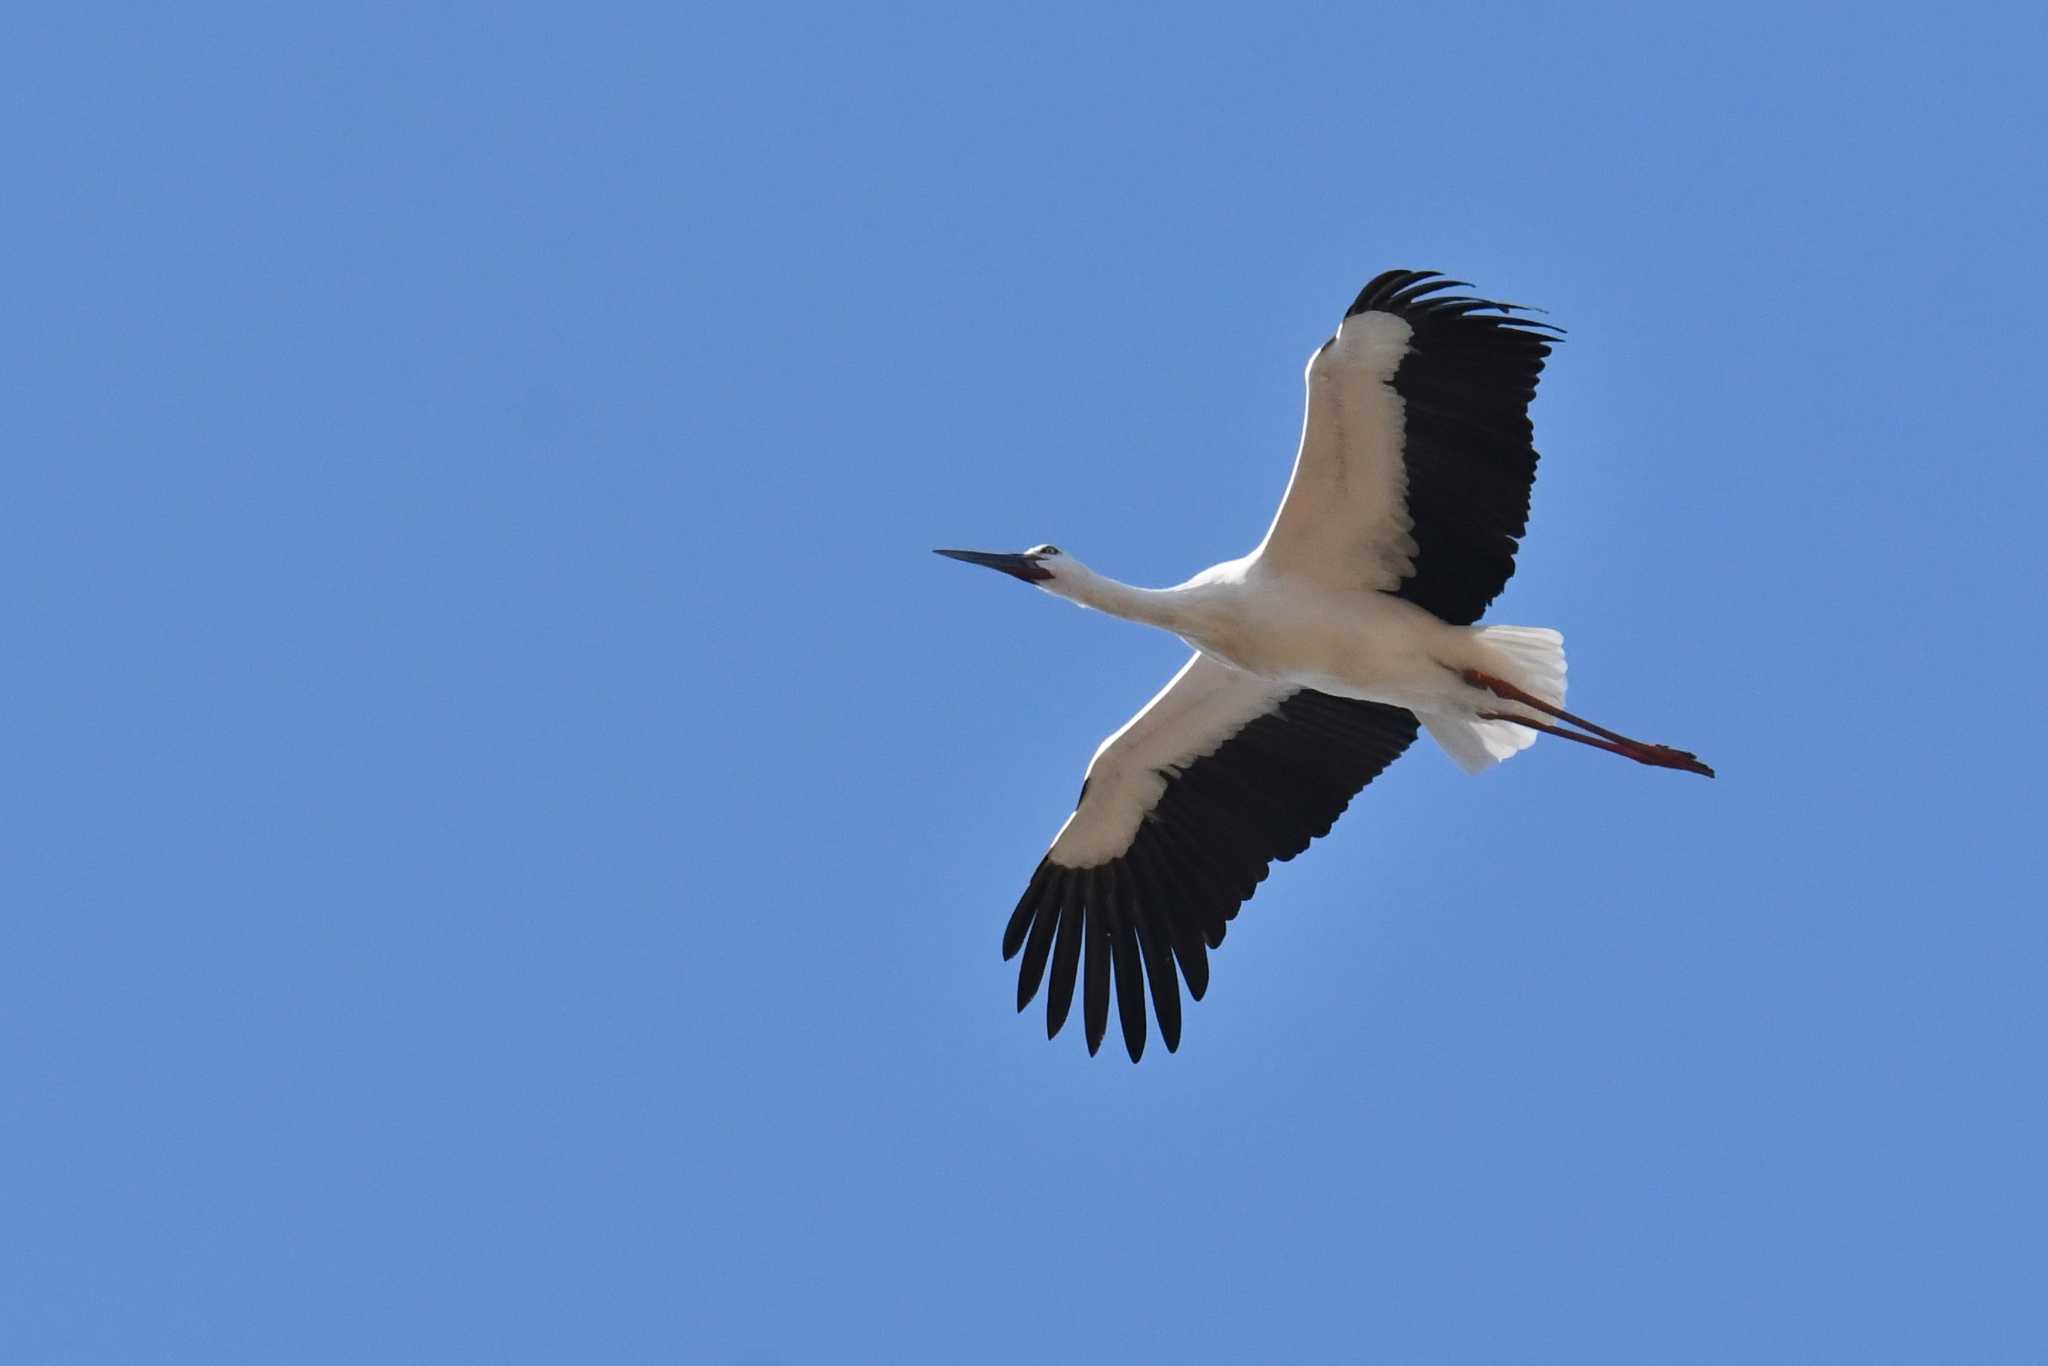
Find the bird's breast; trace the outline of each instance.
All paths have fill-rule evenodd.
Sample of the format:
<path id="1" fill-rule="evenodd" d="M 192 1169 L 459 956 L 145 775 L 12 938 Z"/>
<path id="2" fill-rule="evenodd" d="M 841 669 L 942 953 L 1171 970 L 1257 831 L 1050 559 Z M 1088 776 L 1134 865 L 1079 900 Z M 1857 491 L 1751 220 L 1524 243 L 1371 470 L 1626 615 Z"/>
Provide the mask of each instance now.
<path id="1" fill-rule="evenodd" d="M 1303 608 L 1307 605 L 1299 602 L 1266 603 L 1262 610 L 1217 613 L 1181 632 L 1184 640 L 1199 651 L 1241 670 L 1266 677 L 1283 678 L 1305 670 L 1319 671 L 1331 661 L 1343 636 L 1351 634 L 1340 620 Z"/>

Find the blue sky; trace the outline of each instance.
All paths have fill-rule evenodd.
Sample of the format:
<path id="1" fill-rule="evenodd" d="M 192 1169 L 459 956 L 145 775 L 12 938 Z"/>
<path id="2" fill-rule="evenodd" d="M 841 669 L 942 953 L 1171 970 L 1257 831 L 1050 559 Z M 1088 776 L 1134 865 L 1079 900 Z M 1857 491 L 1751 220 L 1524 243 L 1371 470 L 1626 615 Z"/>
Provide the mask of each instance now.
<path id="1" fill-rule="evenodd" d="M 2044 179 L 2038 7 L 1324 7 L 622 8 L 91 8 L 13 17 L 0 52 L 0 307 L 0 774 L 0 1357 L 16 1363 L 477 1361 L 2010 1362 L 2048 1337 L 2048 1023 L 2040 845 Z M 1520 572 L 1491 619 L 1562 628 L 1587 714 L 1709 759 L 1713 784 L 1550 743 L 1479 779 L 1418 746 L 1239 918 L 1177 1056 L 1096 1057 L 1014 1015 L 999 929 L 1099 741 L 1167 677 L 1181 648 L 927 553 L 1054 540 L 1119 578 L 1160 585 L 1251 545 L 1281 491 L 1299 422 L 1299 368 L 1364 279 L 1391 265 L 1441 268 L 1566 326 L 1535 411 L 1544 464 Z"/>

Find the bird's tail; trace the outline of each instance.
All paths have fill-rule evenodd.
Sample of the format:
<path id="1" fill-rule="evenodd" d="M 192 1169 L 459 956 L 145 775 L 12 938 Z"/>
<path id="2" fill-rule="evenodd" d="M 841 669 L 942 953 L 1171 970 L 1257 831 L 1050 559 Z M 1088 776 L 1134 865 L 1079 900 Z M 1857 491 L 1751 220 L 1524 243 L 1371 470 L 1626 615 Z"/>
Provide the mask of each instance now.
<path id="1" fill-rule="evenodd" d="M 1534 696 L 1561 707 L 1566 699 L 1566 660 L 1561 633 L 1545 627 L 1491 626 L 1474 629 L 1473 637 L 1495 661 L 1492 671 Z M 1420 718 L 1441 747 L 1468 773 L 1477 773 L 1531 746 L 1539 733 L 1516 723 L 1445 714 Z"/>

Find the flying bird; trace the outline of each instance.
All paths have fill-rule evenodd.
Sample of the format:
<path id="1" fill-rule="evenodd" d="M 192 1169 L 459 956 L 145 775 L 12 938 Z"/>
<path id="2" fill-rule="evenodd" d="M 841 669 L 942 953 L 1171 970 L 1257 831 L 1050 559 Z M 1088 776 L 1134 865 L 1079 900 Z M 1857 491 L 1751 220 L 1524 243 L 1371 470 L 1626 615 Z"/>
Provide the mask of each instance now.
<path id="1" fill-rule="evenodd" d="M 1558 328 L 1527 318 L 1522 307 L 1444 292 L 1471 286 L 1431 271 L 1392 270 L 1370 280 L 1308 364 L 1304 430 L 1288 487 L 1264 539 L 1248 555 L 1207 568 L 1174 588 L 1146 589 L 1111 580 L 1050 543 L 1014 554 L 944 549 L 935 553 L 997 570 L 1079 605 L 1171 631 L 1195 651 L 1151 701 L 1097 748 L 1076 806 L 1034 872 L 1002 936 L 1003 958 L 1021 957 L 1016 1004 L 1021 1012 L 1045 985 L 1048 1038 L 1061 1031 L 1078 986 L 1089 1053 L 1105 1039 L 1112 983 L 1126 1049 L 1135 1063 L 1147 1043 L 1147 992 L 1166 1048 L 1176 1050 L 1182 1029 L 1180 981 L 1198 1001 L 1209 985 L 1209 956 L 1273 862 L 1297 856 L 1424 730 L 1467 772 L 1480 772 L 1551 734 L 1649 765 L 1714 776 L 1692 753 L 1623 736 L 1564 711 L 1566 666 L 1560 633 L 1545 628 L 1475 624 L 1512 575 L 1538 459 L 1527 410 Z"/>

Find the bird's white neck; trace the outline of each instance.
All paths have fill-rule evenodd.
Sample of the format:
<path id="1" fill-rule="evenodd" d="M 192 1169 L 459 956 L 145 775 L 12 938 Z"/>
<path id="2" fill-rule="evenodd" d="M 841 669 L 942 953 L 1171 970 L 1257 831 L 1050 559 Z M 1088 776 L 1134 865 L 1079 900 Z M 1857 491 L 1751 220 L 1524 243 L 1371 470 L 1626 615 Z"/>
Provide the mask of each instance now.
<path id="1" fill-rule="evenodd" d="M 1191 624 L 1186 592 L 1180 588 L 1148 589 L 1125 584 L 1070 561 L 1062 566 L 1056 578 L 1041 585 L 1044 589 L 1084 606 L 1125 619 L 1146 623 L 1178 633 Z"/>

